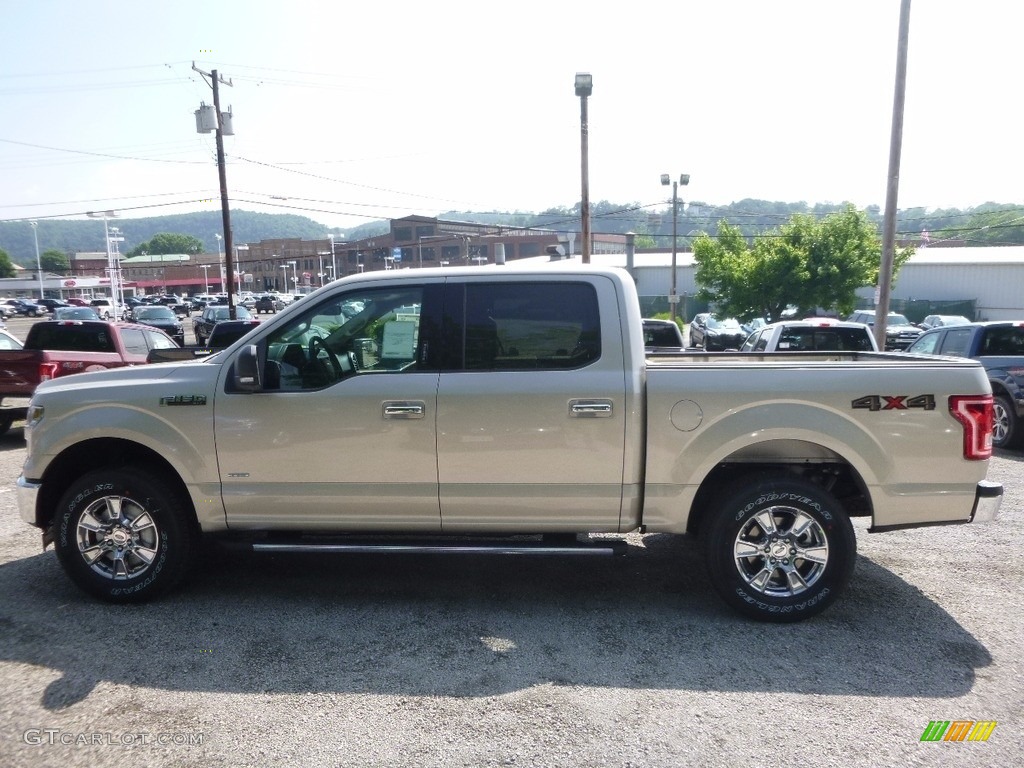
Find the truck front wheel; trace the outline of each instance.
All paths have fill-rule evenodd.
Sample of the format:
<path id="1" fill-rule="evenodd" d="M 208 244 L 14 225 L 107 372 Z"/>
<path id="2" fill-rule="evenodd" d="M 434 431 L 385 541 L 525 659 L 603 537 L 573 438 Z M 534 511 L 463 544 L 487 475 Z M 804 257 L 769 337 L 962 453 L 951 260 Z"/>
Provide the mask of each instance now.
<path id="1" fill-rule="evenodd" d="M 171 589 L 188 573 L 198 547 L 198 531 L 188 506 L 172 488 L 157 476 L 136 467 L 118 470 L 101 470 L 88 474 L 71 484 L 59 503 L 56 514 L 56 549 L 59 561 L 71 580 L 83 591 L 108 602 L 133 603 L 149 600 Z"/>
<path id="2" fill-rule="evenodd" d="M 707 522 L 704 536 L 706 561 L 713 585 L 725 602 L 744 616 L 767 622 L 793 622 L 815 615 L 829 606 L 839 595 L 851 578 L 856 556 L 856 540 L 850 520 L 835 497 L 824 489 L 803 479 L 774 475 L 757 478 L 738 491 L 723 496 Z"/>

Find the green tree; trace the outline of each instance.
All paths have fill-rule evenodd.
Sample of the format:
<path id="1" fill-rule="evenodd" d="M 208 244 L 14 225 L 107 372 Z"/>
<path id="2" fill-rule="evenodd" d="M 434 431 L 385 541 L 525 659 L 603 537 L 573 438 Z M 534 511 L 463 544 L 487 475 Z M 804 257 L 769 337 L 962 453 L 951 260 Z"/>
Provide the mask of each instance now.
<path id="1" fill-rule="evenodd" d="M 810 215 L 798 214 L 750 248 L 738 229 L 721 223 L 717 240 L 704 235 L 693 245 L 697 270 L 694 278 L 700 287 L 698 297 L 716 303 L 721 313 L 742 318 L 760 316 L 777 321 L 787 306 L 793 305 L 806 315 L 818 307 L 834 309 L 843 315 L 853 310 L 857 288 L 877 284 L 881 257 L 881 249 L 877 226 L 866 213 L 849 206 L 844 210 L 818 219 Z M 894 261 L 894 275 L 913 253 L 913 249 L 897 249 Z"/>
<path id="2" fill-rule="evenodd" d="M 12 262 L 7 252 L 0 247 L 0 277 L 5 278 L 16 277 L 16 271 Z"/>
<path id="3" fill-rule="evenodd" d="M 58 250 L 47 250 L 40 255 L 40 266 L 43 271 L 59 274 L 66 274 L 70 273 L 70 262 L 66 254 Z"/>
<path id="4" fill-rule="evenodd" d="M 168 233 L 157 233 L 148 241 L 140 244 L 131 250 L 126 256 L 132 257 L 144 254 L 154 255 L 167 254 L 201 253 L 204 249 L 202 241 L 191 235 Z"/>

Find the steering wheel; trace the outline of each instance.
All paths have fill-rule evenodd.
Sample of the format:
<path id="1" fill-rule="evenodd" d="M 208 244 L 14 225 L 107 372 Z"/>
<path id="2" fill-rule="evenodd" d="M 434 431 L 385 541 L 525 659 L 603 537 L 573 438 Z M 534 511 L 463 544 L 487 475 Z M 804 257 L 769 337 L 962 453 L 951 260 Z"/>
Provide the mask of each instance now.
<path id="1" fill-rule="evenodd" d="M 328 347 L 322 338 L 318 336 L 313 336 L 309 342 L 309 358 L 311 362 L 315 360 L 319 357 L 319 351 L 322 349 L 326 354 L 329 360 L 337 378 L 340 379 L 343 375 L 343 370 L 340 362 Z"/>

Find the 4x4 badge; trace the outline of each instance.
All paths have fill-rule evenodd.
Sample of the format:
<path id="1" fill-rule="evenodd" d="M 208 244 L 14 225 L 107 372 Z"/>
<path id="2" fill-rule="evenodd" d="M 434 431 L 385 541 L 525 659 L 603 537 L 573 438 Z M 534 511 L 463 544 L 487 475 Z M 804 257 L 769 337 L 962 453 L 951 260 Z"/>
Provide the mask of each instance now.
<path id="1" fill-rule="evenodd" d="M 925 394 L 911 397 L 905 395 L 897 396 L 869 395 L 852 400 L 852 409 L 866 409 L 871 411 L 888 410 L 902 410 L 916 408 L 926 410 L 935 410 L 935 396 L 931 394 Z"/>

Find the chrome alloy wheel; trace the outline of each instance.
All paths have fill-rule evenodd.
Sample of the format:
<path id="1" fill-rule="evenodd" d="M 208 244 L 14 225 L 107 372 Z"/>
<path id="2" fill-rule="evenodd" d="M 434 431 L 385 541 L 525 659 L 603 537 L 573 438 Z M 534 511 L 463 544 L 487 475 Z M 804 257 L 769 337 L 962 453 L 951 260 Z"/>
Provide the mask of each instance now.
<path id="1" fill-rule="evenodd" d="M 753 590 L 772 597 L 793 597 L 814 586 L 826 570 L 829 554 L 827 538 L 822 526 L 814 519 L 798 509 L 786 506 L 770 506 L 750 517 L 741 527 L 734 541 L 733 551 L 735 565 L 741 577 Z"/>
<path id="2" fill-rule="evenodd" d="M 994 445 L 1001 446 L 1005 444 L 1011 431 L 1011 415 L 1008 410 L 1005 401 L 1000 398 L 995 398 L 993 405 L 993 415 L 994 419 L 992 440 Z"/>
<path id="3" fill-rule="evenodd" d="M 135 500 L 121 496 L 106 496 L 93 501 L 84 511 L 79 519 L 77 527 L 77 542 L 79 552 L 91 569 L 105 578 L 113 580 L 124 580 L 136 577 L 146 571 L 153 563 L 159 550 L 160 535 L 156 525 L 149 512 Z"/>

